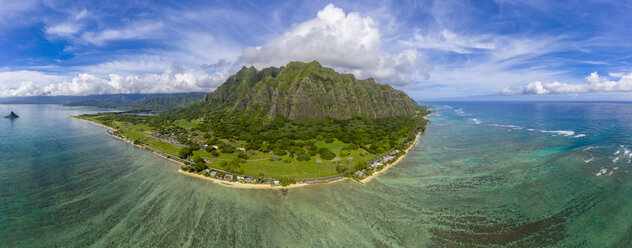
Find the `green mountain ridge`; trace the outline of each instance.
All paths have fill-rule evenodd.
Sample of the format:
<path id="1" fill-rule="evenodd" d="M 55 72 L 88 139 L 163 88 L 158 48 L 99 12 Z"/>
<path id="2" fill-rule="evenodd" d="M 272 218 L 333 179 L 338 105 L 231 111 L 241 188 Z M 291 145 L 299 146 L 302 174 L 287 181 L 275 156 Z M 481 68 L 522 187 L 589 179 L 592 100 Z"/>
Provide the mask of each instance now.
<path id="1" fill-rule="evenodd" d="M 253 67 L 244 67 L 213 92 L 204 97 L 206 104 L 226 106 L 239 110 L 257 110 L 269 116 L 281 116 L 291 119 L 331 117 L 337 119 L 346 119 L 357 117 L 374 118 L 400 116 L 413 116 L 420 106 L 405 93 L 385 84 L 380 84 L 371 78 L 361 80 L 357 79 L 351 74 L 340 74 L 330 68 L 325 67 L 314 61 L 309 63 L 293 62 L 279 68 L 273 67 L 258 70 Z"/>

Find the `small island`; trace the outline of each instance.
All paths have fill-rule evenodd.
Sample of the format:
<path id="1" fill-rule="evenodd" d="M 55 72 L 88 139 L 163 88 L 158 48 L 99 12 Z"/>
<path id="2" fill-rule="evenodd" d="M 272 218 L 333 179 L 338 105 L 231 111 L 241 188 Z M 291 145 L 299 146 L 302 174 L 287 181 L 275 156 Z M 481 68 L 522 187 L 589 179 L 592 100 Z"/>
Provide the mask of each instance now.
<path id="1" fill-rule="evenodd" d="M 314 61 L 310 63 L 294 62 L 279 68 L 274 67 L 258 70 L 253 67 L 244 67 L 202 100 L 187 106 L 163 111 L 159 116 L 134 115 L 123 113 L 101 113 L 74 117 L 110 128 L 107 134 L 181 164 L 181 173 L 236 187 L 253 188 L 297 187 L 346 179 L 351 179 L 364 183 L 400 160 L 417 141 L 428 121 L 424 117 L 431 113 L 429 107 L 419 105 L 405 93 L 388 85 L 376 83 L 372 78 L 361 80 L 357 79 L 351 74 L 341 74 Z"/>
<path id="2" fill-rule="evenodd" d="M 10 111 L 12 112 L 8 115 L 3 118 L 14 119 L 19 118 L 19 116 L 12 111 Z"/>

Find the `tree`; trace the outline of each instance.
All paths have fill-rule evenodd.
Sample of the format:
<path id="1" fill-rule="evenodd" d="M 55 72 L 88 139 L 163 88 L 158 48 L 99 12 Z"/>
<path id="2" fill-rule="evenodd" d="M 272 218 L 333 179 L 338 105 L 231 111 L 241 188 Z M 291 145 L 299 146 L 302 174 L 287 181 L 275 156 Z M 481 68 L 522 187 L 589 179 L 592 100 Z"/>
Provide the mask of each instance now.
<path id="1" fill-rule="evenodd" d="M 237 157 L 240 158 L 245 159 L 249 159 L 249 157 L 246 153 L 242 152 L 240 152 Z"/>
<path id="2" fill-rule="evenodd" d="M 188 147 L 182 147 L 178 153 L 178 157 L 184 159 L 186 159 L 190 155 L 192 154 L 192 150 Z"/>
<path id="3" fill-rule="evenodd" d="M 341 174 L 347 171 L 348 168 L 344 165 L 343 164 L 339 164 L 338 166 L 337 164 L 336 171 L 337 173 Z"/>
<path id="4" fill-rule="evenodd" d="M 195 163 L 193 166 L 193 169 L 198 172 L 205 170 L 207 167 L 205 163 L 203 162 L 199 163 Z"/>
<path id="5" fill-rule="evenodd" d="M 212 145 L 208 145 L 208 143 L 205 149 L 206 152 L 210 152 L 214 151 L 214 149 Z"/>
<path id="6" fill-rule="evenodd" d="M 279 156 L 283 156 L 287 154 L 287 151 L 279 148 L 280 149 L 275 149 L 274 152 L 275 155 Z"/>
<path id="7" fill-rule="evenodd" d="M 235 148 L 232 146 L 230 145 L 225 146 L 224 148 L 222 148 L 221 152 L 224 153 L 233 153 L 235 152 Z"/>
<path id="8" fill-rule="evenodd" d="M 330 160 L 336 157 L 336 154 L 334 153 L 330 150 L 326 148 L 321 148 L 319 151 L 321 158 L 328 160 Z"/>
<path id="9" fill-rule="evenodd" d="M 196 163 L 203 163 L 205 162 L 204 159 L 197 155 L 195 155 L 192 160 Z"/>

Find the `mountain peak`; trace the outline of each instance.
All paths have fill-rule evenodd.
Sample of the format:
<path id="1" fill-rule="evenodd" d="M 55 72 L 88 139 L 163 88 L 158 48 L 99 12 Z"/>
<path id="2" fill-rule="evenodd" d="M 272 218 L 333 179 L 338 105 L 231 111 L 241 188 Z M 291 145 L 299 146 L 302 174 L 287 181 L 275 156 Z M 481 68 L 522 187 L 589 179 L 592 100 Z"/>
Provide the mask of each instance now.
<path id="1" fill-rule="evenodd" d="M 290 119 L 330 117 L 338 119 L 346 119 L 356 117 L 366 117 L 371 118 L 407 115 L 414 115 L 416 109 L 419 105 L 411 99 L 404 92 L 394 89 L 388 85 L 376 83 L 372 78 L 361 80 L 356 79 L 352 74 L 341 74 L 330 68 L 324 67 L 316 60 L 308 63 L 293 61 L 280 68 L 272 67 L 263 69 L 259 71 L 252 67 L 245 67 L 236 74 L 228 78 L 227 81 L 206 97 L 206 102 L 215 105 L 227 106 L 236 109 L 258 109 L 270 116 L 283 116 Z"/>

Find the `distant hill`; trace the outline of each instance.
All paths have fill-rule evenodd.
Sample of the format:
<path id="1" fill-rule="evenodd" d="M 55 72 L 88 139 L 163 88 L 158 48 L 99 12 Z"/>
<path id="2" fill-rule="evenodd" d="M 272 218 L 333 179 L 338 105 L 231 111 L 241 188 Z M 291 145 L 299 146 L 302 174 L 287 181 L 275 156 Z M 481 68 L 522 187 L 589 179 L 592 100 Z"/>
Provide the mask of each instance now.
<path id="1" fill-rule="evenodd" d="M 190 104 L 196 101 L 202 100 L 207 93 L 174 93 L 170 94 L 109 94 L 99 95 L 77 96 L 40 96 L 22 97 L 0 98 L 0 103 L 11 104 L 61 104 L 69 106 L 91 106 L 107 108 L 123 108 L 143 110 L 158 111 L 169 108 L 182 107 Z"/>
<path id="2" fill-rule="evenodd" d="M 257 109 L 270 116 L 282 116 L 290 119 L 331 117 L 337 119 L 346 119 L 354 117 L 364 117 L 371 118 L 401 116 L 413 116 L 421 107 L 405 93 L 385 84 L 380 84 L 371 78 L 361 80 L 357 79 L 351 74 L 340 74 L 330 68 L 321 66 L 316 60 L 310 63 L 291 62 L 287 65 L 279 68 L 274 67 L 258 70 L 253 67 L 244 67 L 213 92 L 205 96 L 205 102 L 211 106 L 227 106 L 239 110 L 248 110 Z"/>

